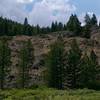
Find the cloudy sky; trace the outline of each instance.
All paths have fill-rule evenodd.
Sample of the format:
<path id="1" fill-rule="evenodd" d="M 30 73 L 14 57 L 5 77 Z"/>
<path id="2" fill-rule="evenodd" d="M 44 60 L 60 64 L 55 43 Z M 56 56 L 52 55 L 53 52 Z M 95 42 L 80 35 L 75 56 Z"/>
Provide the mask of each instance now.
<path id="1" fill-rule="evenodd" d="M 99 20 L 100 18 L 100 0 L 0 0 L 0 16 L 6 17 L 22 23 L 23 23 L 25 17 L 27 17 L 29 22 L 29 23 L 34 25 L 38 24 L 42 26 L 46 26 L 51 24 L 51 22 L 56 20 L 58 21 L 62 21 L 60 22 L 66 23 L 66 22 L 68 19 L 71 13 L 76 13 L 81 21 L 83 21 L 83 18 L 86 12 L 90 14 L 95 13 L 97 16 Z"/>

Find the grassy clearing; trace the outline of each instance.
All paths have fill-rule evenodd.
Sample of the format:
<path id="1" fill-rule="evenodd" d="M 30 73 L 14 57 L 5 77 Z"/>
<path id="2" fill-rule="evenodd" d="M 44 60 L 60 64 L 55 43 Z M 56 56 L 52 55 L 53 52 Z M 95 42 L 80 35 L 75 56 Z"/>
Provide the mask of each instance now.
<path id="1" fill-rule="evenodd" d="M 0 91 L 0 100 L 100 100 L 100 91 L 97 91 L 85 89 L 80 90 L 82 89 L 76 90 L 58 90 L 46 88 L 39 88 L 37 89 L 19 89 L 21 90 L 16 89 L 8 90 Z"/>

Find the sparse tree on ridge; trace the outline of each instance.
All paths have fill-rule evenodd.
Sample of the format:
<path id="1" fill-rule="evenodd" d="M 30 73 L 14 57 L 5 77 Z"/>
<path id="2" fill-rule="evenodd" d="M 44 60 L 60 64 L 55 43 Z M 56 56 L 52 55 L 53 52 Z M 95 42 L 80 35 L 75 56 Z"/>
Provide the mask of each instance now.
<path id="1" fill-rule="evenodd" d="M 29 25 L 28 24 L 28 20 L 29 19 L 25 18 L 24 23 L 25 26 Z"/>
<path id="2" fill-rule="evenodd" d="M 70 17 L 68 22 L 67 23 L 67 30 L 73 32 L 73 36 L 81 36 L 81 33 L 80 35 L 81 31 L 81 24 L 78 18 L 77 19 L 77 15 L 73 15 L 73 13 Z"/>
<path id="3" fill-rule="evenodd" d="M 97 27 L 97 22 L 98 22 L 95 14 L 94 13 L 91 19 L 91 23 L 94 27 L 96 25 Z"/>

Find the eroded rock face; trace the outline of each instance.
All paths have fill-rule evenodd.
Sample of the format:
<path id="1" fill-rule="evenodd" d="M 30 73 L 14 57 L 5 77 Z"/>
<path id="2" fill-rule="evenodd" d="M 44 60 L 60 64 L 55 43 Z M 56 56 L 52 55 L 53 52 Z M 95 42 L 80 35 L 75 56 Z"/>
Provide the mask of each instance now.
<path id="1" fill-rule="evenodd" d="M 57 35 L 45 35 L 43 36 L 34 36 L 30 37 L 26 36 L 16 36 L 12 37 L 12 39 L 8 41 L 9 45 L 10 49 L 11 47 L 12 52 L 11 56 L 13 57 L 11 59 L 12 63 L 11 70 L 11 74 L 12 75 L 8 76 L 8 83 L 10 83 L 6 85 L 9 87 L 16 87 L 16 83 L 18 72 L 18 54 L 20 49 L 22 45 L 23 40 L 24 41 L 28 41 L 26 40 L 30 39 L 32 43 L 34 48 L 34 52 L 35 58 L 34 63 L 30 70 L 30 80 L 31 78 L 30 85 L 34 84 L 32 83 L 37 83 L 39 84 L 44 83 L 42 75 L 42 72 L 45 71 L 44 63 L 44 59 L 45 57 L 48 53 L 50 49 L 51 48 L 49 48 L 51 44 L 55 42 L 57 38 Z M 77 37 L 70 37 L 70 38 L 66 36 L 63 37 L 65 46 L 66 51 L 67 50 L 69 50 L 71 41 L 75 38 L 80 46 L 81 50 L 83 51 L 87 50 L 89 52 L 93 49 L 97 55 L 99 63 L 100 63 L 100 42 L 99 38 L 100 34 L 99 36 L 95 34 L 95 35 L 90 38 L 92 39 L 88 39 Z"/>

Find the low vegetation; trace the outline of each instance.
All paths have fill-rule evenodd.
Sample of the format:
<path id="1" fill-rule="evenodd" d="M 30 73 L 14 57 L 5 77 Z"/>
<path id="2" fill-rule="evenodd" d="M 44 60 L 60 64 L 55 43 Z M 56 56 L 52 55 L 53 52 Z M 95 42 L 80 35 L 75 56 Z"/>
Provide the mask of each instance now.
<path id="1" fill-rule="evenodd" d="M 41 87 L 43 88 L 31 89 L 19 89 L 21 90 L 16 89 L 8 90 L 0 91 L 0 100 L 100 100 L 100 91 L 97 91 L 85 89 L 80 90 L 82 89 L 74 90 L 59 90 L 47 88 Z"/>

